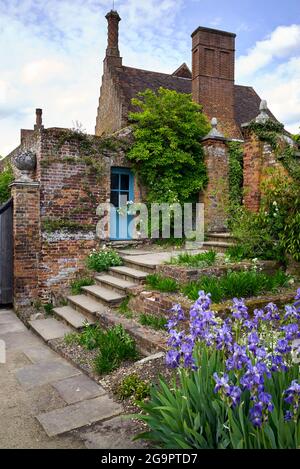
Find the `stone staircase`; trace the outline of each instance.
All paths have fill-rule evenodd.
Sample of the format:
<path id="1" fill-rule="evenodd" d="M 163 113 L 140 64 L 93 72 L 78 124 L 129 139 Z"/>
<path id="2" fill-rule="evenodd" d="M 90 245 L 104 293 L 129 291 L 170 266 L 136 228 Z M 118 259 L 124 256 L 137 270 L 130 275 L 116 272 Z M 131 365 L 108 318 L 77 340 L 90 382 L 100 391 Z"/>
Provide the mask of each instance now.
<path id="1" fill-rule="evenodd" d="M 218 252 L 226 252 L 227 249 L 235 245 L 235 241 L 231 234 L 226 232 L 222 233 L 208 233 L 206 236 L 207 238 L 203 245 L 204 250 L 205 249 L 212 249 Z"/>
<path id="2" fill-rule="evenodd" d="M 122 255 L 124 262 L 123 266 L 110 268 L 108 272 L 95 277 L 95 285 L 84 287 L 82 289 L 82 294 L 69 296 L 67 297 L 68 305 L 54 308 L 53 312 L 54 317 L 46 319 L 39 319 L 30 321 L 30 326 L 34 332 L 47 342 L 51 340 L 63 337 L 66 333 L 74 331 L 79 331 L 83 328 L 85 324 L 96 324 L 101 316 L 109 316 L 109 312 L 120 305 L 127 297 L 131 289 L 143 282 L 149 273 L 155 271 L 155 265 L 144 265 L 138 261 L 127 260 L 125 255 Z"/>

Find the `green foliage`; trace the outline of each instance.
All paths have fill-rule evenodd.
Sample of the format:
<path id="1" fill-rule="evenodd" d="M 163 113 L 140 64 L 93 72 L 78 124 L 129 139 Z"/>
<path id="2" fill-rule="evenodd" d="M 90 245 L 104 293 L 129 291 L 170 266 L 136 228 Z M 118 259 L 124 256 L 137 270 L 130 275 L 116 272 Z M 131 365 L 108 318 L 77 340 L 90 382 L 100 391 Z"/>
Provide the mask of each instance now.
<path id="1" fill-rule="evenodd" d="M 228 142 L 229 154 L 229 192 L 230 206 L 233 207 L 242 205 L 243 193 L 243 148 L 241 142 Z"/>
<path id="2" fill-rule="evenodd" d="M 117 390 L 117 394 L 119 398 L 123 400 L 133 397 L 134 401 L 138 402 L 143 401 L 150 395 L 150 385 L 146 382 L 141 379 L 137 374 L 134 373 L 129 375 L 122 381 Z"/>
<path id="3" fill-rule="evenodd" d="M 152 274 L 146 277 L 146 285 L 156 290 L 163 292 L 174 292 L 178 290 L 178 285 L 176 281 L 170 278 L 164 277 L 160 275 L 156 274 Z"/>
<path id="4" fill-rule="evenodd" d="M 95 282 L 94 278 L 82 278 L 72 282 L 70 288 L 71 286 L 71 291 L 73 295 L 76 295 L 81 293 L 81 291 L 82 287 L 86 286 L 90 286 L 95 284 Z"/>
<path id="5" fill-rule="evenodd" d="M 130 309 L 128 305 L 130 300 L 130 296 L 127 296 L 121 303 L 118 308 L 118 312 L 123 315 L 128 319 L 130 319 L 133 317 L 133 313 Z"/>
<path id="6" fill-rule="evenodd" d="M 230 271 L 220 277 L 211 276 L 211 277 L 204 276 L 198 282 L 192 282 L 182 287 L 182 292 L 190 299 L 195 300 L 199 297 L 198 292 L 202 290 L 210 292 L 213 303 L 218 303 L 224 300 L 235 297 L 241 298 L 245 298 L 258 295 L 258 294 L 276 291 L 276 289 L 287 285 L 289 278 L 282 270 L 278 270 L 274 275 L 269 275 L 253 270 L 248 271 L 240 271 L 234 272 Z"/>
<path id="7" fill-rule="evenodd" d="M 139 404 L 145 413 L 134 416 L 148 424 L 149 431 L 139 435 L 138 438 L 152 441 L 158 447 L 166 449 L 284 449 L 300 448 L 300 420 L 287 422 L 284 418 L 285 408 L 281 403 L 284 390 L 288 388 L 293 379 L 297 379 L 299 372 L 298 365 L 291 366 L 287 372 L 275 373 L 265 380 L 265 391 L 271 394 L 275 409 L 270 415 L 269 420 L 260 430 L 256 428 L 250 423 L 249 414 L 251 399 L 249 391 L 244 391 L 241 398 L 241 404 L 233 409 L 219 395 L 214 392 L 215 382 L 213 378 L 214 373 L 222 374 L 224 370 L 224 357 L 220 351 L 208 349 L 204 344 L 196 350 L 196 362 L 199 366 L 196 371 L 190 372 L 181 368 L 178 379 L 170 386 L 163 380 L 156 386 L 151 388 L 149 402 Z"/>
<path id="8" fill-rule="evenodd" d="M 49 316 L 53 314 L 53 311 L 54 307 L 52 303 L 46 303 L 48 304 L 44 305 L 44 308 L 46 315 L 50 315 Z"/>
<path id="9" fill-rule="evenodd" d="M 183 247 L 184 244 L 186 240 L 184 237 L 180 238 L 175 238 L 171 236 L 170 238 L 164 238 L 155 240 L 155 243 L 163 248 L 167 248 L 172 247 L 179 248 Z"/>
<path id="10" fill-rule="evenodd" d="M 274 151 L 277 149 L 278 141 L 278 135 L 282 134 L 284 130 L 284 126 L 280 123 L 279 123 L 270 119 L 265 122 L 261 123 L 254 121 L 251 122 L 248 127 L 249 130 L 254 132 L 259 138 L 261 140 L 266 142 L 270 144 Z"/>
<path id="11" fill-rule="evenodd" d="M 96 372 L 100 374 L 108 373 L 119 367 L 122 361 L 127 360 L 134 360 L 138 358 L 138 354 L 135 342 L 123 328 L 120 324 L 113 327 L 106 332 L 101 331 L 99 334 L 99 344 L 98 342 L 99 353 L 94 362 Z"/>
<path id="12" fill-rule="evenodd" d="M 80 334 L 75 332 L 73 333 L 74 332 L 70 333 L 69 333 L 64 336 L 64 340 L 67 345 L 75 345 L 79 344 L 79 342 Z"/>
<path id="13" fill-rule="evenodd" d="M 139 321 L 141 325 L 147 326 L 155 330 L 166 330 L 166 325 L 167 319 L 164 317 L 159 317 L 152 314 L 148 314 L 142 313 L 140 316 Z"/>
<path id="14" fill-rule="evenodd" d="M 4 171 L 0 172 L 0 205 L 1 205 L 8 201 L 10 197 L 10 190 L 9 185 L 13 182 L 14 178 L 13 171 L 11 165 L 7 165 Z"/>
<path id="15" fill-rule="evenodd" d="M 104 250 L 100 251 L 95 251 L 90 254 L 87 259 L 86 262 L 88 268 L 97 272 L 107 271 L 110 267 L 123 265 L 123 260 L 118 254 L 118 253 L 112 250 Z"/>
<path id="16" fill-rule="evenodd" d="M 209 132 L 209 127 L 207 119 L 201 111 L 201 107 L 192 101 L 190 96 L 166 89 L 160 88 L 156 93 L 150 90 L 139 94 L 139 99 L 133 99 L 132 103 L 139 108 L 141 112 L 131 113 L 130 118 L 136 123 L 134 133 L 135 141 L 127 156 L 133 163 L 135 171 L 148 190 L 147 197 L 149 202 L 157 202 L 180 203 L 187 202 L 193 194 L 202 190 L 207 185 L 207 177 L 201 140 Z"/>
<path id="17" fill-rule="evenodd" d="M 191 267 L 205 267 L 213 265 L 216 261 L 217 257 L 217 253 L 211 249 L 210 251 L 197 254 L 193 255 L 186 252 L 179 254 L 179 256 L 173 258 L 166 264 L 175 265 L 181 265 Z"/>

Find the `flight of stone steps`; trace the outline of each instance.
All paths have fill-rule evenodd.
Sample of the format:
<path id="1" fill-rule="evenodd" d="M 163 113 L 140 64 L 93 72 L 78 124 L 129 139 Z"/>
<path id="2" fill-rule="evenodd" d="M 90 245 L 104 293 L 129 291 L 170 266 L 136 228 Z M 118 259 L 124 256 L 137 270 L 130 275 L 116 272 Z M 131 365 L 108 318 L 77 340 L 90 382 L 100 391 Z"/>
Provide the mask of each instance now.
<path id="1" fill-rule="evenodd" d="M 107 273 L 100 274 L 95 277 L 95 285 L 84 287 L 82 289 L 82 294 L 67 297 L 68 302 L 67 306 L 58 307 L 53 310 L 54 317 L 45 319 L 39 319 L 30 321 L 30 327 L 47 342 L 51 340 L 63 337 L 66 334 L 75 330 L 79 331 L 83 328 L 85 324 L 95 324 L 97 321 L 97 315 L 106 313 L 110 310 L 120 305 L 123 300 L 127 297 L 130 290 L 145 280 L 148 274 L 155 270 L 155 265 L 145 265 L 141 264 L 136 260 L 131 258 L 127 261 L 125 256 L 123 256 L 124 266 L 110 268 Z"/>
<path id="2" fill-rule="evenodd" d="M 235 245 L 235 241 L 231 234 L 226 232 L 222 233 L 215 233 L 211 232 L 213 233 L 208 233 L 206 236 L 206 240 L 203 245 L 203 248 L 208 250 L 209 249 L 215 250 L 217 252 L 225 252 L 228 248 L 233 246 Z"/>

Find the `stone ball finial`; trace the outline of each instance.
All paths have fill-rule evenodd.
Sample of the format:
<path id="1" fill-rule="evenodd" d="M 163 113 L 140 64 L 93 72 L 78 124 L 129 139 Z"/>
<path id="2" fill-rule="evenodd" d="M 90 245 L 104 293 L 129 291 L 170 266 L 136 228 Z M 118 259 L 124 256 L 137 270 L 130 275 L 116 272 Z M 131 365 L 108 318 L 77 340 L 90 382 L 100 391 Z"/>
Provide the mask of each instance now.
<path id="1" fill-rule="evenodd" d="M 217 129 L 218 121 L 216 117 L 213 117 L 211 120 L 211 125 L 213 129 Z"/>
<path id="2" fill-rule="evenodd" d="M 31 181 L 30 174 L 35 170 L 36 166 L 36 154 L 28 150 L 27 150 L 20 153 L 14 158 L 13 163 L 16 167 L 21 173 L 21 181 L 25 182 L 29 182 Z"/>
<path id="3" fill-rule="evenodd" d="M 268 111 L 268 107 L 267 102 L 266 100 L 261 100 L 260 106 L 259 109 L 261 111 Z"/>
<path id="4" fill-rule="evenodd" d="M 210 138 L 224 138 L 224 135 L 219 131 L 217 127 L 218 127 L 218 121 L 216 117 L 213 117 L 211 120 L 211 124 L 212 128 L 209 133 L 205 138 L 205 139 Z"/>

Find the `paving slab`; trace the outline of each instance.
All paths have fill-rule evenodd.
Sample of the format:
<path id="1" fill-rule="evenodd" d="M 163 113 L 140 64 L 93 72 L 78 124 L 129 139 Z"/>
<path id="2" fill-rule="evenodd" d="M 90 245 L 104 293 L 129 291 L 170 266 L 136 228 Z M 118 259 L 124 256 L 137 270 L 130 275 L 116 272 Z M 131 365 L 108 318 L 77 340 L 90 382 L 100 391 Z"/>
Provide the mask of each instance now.
<path id="1" fill-rule="evenodd" d="M 64 337 L 67 334 L 72 332 L 72 329 L 63 323 L 59 321 L 54 318 L 49 318 L 47 319 L 43 319 L 30 321 L 29 323 L 32 329 L 47 342 L 51 340 Z"/>
<path id="2" fill-rule="evenodd" d="M 41 386 L 45 384 L 52 383 L 64 378 L 75 376 L 82 373 L 79 370 L 65 362 L 56 361 L 50 362 L 46 362 L 27 366 L 21 369 L 16 372 L 16 377 L 21 385 L 28 390 L 33 388 L 37 386 Z"/>
<path id="3" fill-rule="evenodd" d="M 81 435 L 85 442 L 86 449 L 138 449 L 145 448 L 145 444 L 141 441 L 133 441 L 136 431 L 133 421 L 123 416 L 119 416 L 104 422 L 94 425 L 92 429 L 82 430 Z"/>
<path id="4" fill-rule="evenodd" d="M 10 312 L 7 312 L 3 314 L 0 314 L 0 325 L 2 324 L 15 323 L 19 323 L 20 321 L 16 316 L 15 314 Z"/>
<path id="5" fill-rule="evenodd" d="M 16 350 L 20 349 L 23 350 L 29 347 L 31 347 L 40 344 L 40 340 L 31 332 L 27 330 L 25 331 L 27 332 L 21 332 L 1 334 L 1 331 L 0 334 L 0 340 L 4 340 L 5 341 L 7 350 L 13 349 Z"/>
<path id="6" fill-rule="evenodd" d="M 95 382 L 85 375 L 79 375 L 74 377 L 65 379 L 51 384 L 58 392 L 61 397 L 69 404 L 73 404 L 84 400 L 94 398 L 106 394 L 106 391 L 100 386 L 95 383 Z"/>
<path id="7" fill-rule="evenodd" d="M 122 413 L 122 406 L 116 403 L 106 395 L 93 399 L 87 400 L 58 409 L 53 411 L 38 415 L 37 418 L 47 434 L 50 437 L 68 432 L 68 431 L 83 427 L 99 421 L 103 421 L 118 415 Z"/>
<path id="8" fill-rule="evenodd" d="M 15 321 L 4 324 L 1 324 L 0 322 L 0 332 L 1 336 L 3 334 L 19 332 L 26 332 L 27 330 L 27 329 L 20 321 L 18 322 Z"/>
<path id="9" fill-rule="evenodd" d="M 30 361 L 35 364 L 57 360 L 58 361 L 62 361 L 63 359 L 56 353 L 52 351 L 49 347 L 45 346 L 41 343 L 39 346 L 27 348 L 23 352 Z"/>
<path id="10" fill-rule="evenodd" d="M 103 287 L 96 285 L 92 286 L 88 286 L 82 288 L 83 291 L 93 295 L 94 296 L 107 303 L 117 303 L 121 301 L 127 296 L 124 294 L 120 294 L 115 291 L 108 288 Z"/>
<path id="11" fill-rule="evenodd" d="M 55 308 L 54 311 L 55 315 L 56 314 L 62 319 L 68 323 L 73 327 L 76 329 L 80 329 L 86 324 L 95 324 L 95 321 L 89 319 L 81 313 L 77 311 L 73 308 L 69 306 L 65 306 L 63 307 Z"/>

